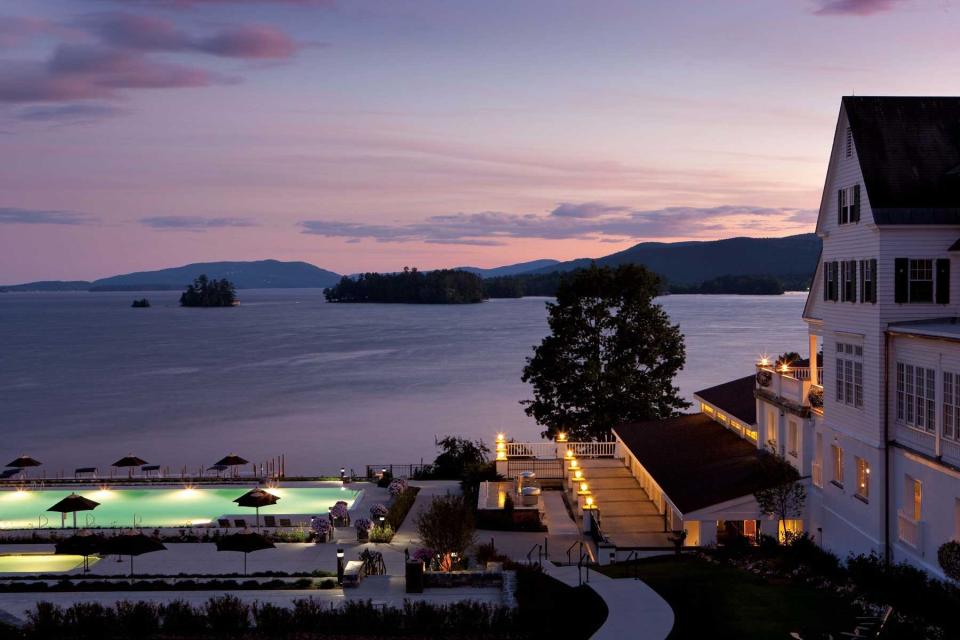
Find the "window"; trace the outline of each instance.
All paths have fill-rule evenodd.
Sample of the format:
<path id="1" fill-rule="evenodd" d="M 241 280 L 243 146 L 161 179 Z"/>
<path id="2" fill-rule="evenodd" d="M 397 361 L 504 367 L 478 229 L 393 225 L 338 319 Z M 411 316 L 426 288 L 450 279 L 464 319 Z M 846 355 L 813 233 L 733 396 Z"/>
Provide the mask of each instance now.
<path id="1" fill-rule="evenodd" d="M 877 263 L 876 259 L 860 260 L 860 303 L 876 303 L 876 273 Z"/>
<path id="2" fill-rule="evenodd" d="M 853 148 L 852 131 L 850 127 L 846 127 L 845 148 L 845 154 L 847 158 L 852 157 Z"/>
<path id="3" fill-rule="evenodd" d="M 779 525 L 779 537 L 781 542 L 784 543 L 791 541 L 798 536 L 803 533 L 803 521 L 799 519 L 787 519 L 781 521 Z"/>
<path id="4" fill-rule="evenodd" d="M 933 302 L 933 261 L 929 259 L 911 259 L 909 263 L 909 302 L 913 303 L 918 302 Z"/>
<path id="5" fill-rule="evenodd" d="M 950 275 L 951 267 L 949 258 L 929 259 L 895 258 L 895 282 L 894 299 L 897 304 L 910 303 L 925 303 L 950 304 Z"/>
<path id="6" fill-rule="evenodd" d="M 796 457 L 798 456 L 799 446 L 799 429 L 798 424 L 793 420 L 788 421 L 788 452 L 791 456 Z"/>
<path id="7" fill-rule="evenodd" d="M 914 521 L 920 521 L 922 518 L 922 483 L 918 480 L 906 476 L 908 487 L 910 491 L 911 505 L 911 510 L 910 514 Z"/>
<path id="8" fill-rule="evenodd" d="M 856 457 L 857 480 L 857 485 L 856 496 L 865 501 L 869 500 L 870 484 L 870 469 L 869 464 L 864 458 Z"/>
<path id="9" fill-rule="evenodd" d="M 960 440 L 960 374 L 955 374 L 951 372 L 943 372 L 943 413 L 942 436 L 947 439 L 954 440 Z"/>
<path id="10" fill-rule="evenodd" d="M 841 300 L 845 302 L 856 302 L 856 271 L 857 265 L 856 261 L 844 261 L 841 263 L 842 275 Z"/>
<path id="11" fill-rule="evenodd" d="M 832 463 L 832 483 L 842 488 L 844 476 L 843 469 L 843 449 L 835 444 L 831 445 Z"/>
<path id="12" fill-rule="evenodd" d="M 936 423 L 936 374 L 935 370 L 898 362 L 896 366 L 896 377 L 897 393 L 896 404 L 897 420 L 909 426 L 934 432 Z"/>
<path id="13" fill-rule="evenodd" d="M 861 345 L 836 342 L 836 401 L 859 408 L 863 407 L 863 367 L 862 363 L 863 349 Z"/>
<path id="14" fill-rule="evenodd" d="M 822 433 L 817 432 L 815 439 L 815 444 L 813 468 L 813 484 L 818 487 L 822 488 L 823 484 L 822 462 L 823 444 L 822 439 L 823 441 Z"/>
<path id="15" fill-rule="evenodd" d="M 778 424 L 777 413 L 773 410 L 769 410 L 766 428 L 766 438 L 769 446 L 776 449 L 776 446 L 778 438 Z"/>
<path id="16" fill-rule="evenodd" d="M 860 218 L 860 184 L 838 190 L 838 197 L 837 201 L 838 211 L 838 216 L 837 221 L 839 225 L 859 222 Z"/>
<path id="17" fill-rule="evenodd" d="M 833 261 L 830 262 L 824 262 L 823 267 L 823 273 L 824 279 L 823 286 L 824 300 L 831 301 L 838 301 L 838 281 L 839 271 L 838 267 L 840 263 Z"/>

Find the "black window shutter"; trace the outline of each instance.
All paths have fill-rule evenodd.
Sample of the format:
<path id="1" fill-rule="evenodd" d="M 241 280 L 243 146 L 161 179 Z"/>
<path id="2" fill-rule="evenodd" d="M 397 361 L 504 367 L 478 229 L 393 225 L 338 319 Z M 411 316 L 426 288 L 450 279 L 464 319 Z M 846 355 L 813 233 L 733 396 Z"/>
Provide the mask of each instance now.
<path id="1" fill-rule="evenodd" d="M 908 301 L 909 271 L 909 258 L 895 258 L 895 303 L 905 303 Z"/>
<path id="2" fill-rule="evenodd" d="M 869 302 L 873 303 L 877 303 L 877 294 L 879 286 L 879 276 L 876 259 L 871 259 L 871 274 L 872 278 L 871 289 L 871 293 Z"/>
<path id="3" fill-rule="evenodd" d="M 936 259 L 936 303 L 941 304 L 948 304 L 950 301 L 950 259 Z"/>
<path id="4" fill-rule="evenodd" d="M 859 184 L 854 186 L 854 193 L 853 202 L 850 215 L 851 222 L 860 222 L 860 193 L 861 189 Z"/>
<path id="5" fill-rule="evenodd" d="M 828 301 L 830 299 L 829 290 L 830 285 L 829 278 L 829 263 L 825 262 L 822 265 L 822 277 L 823 299 L 824 301 Z"/>
<path id="6" fill-rule="evenodd" d="M 842 226 L 843 222 L 842 212 L 843 210 L 843 191 L 838 189 L 837 196 L 837 224 Z"/>
<path id="7" fill-rule="evenodd" d="M 840 279 L 840 263 L 835 261 L 830 263 L 832 266 L 831 270 L 833 271 L 832 285 L 830 288 L 830 299 L 835 302 L 839 299 Z"/>

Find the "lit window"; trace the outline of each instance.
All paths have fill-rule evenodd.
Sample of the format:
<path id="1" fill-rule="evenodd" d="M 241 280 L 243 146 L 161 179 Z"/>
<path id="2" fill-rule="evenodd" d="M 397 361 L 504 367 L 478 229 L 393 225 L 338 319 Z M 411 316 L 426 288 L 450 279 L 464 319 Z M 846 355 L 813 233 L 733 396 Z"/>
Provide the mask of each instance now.
<path id="1" fill-rule="evenodd" d="M 797 536 L 803 533 L 803 521 L 799 519 L 787 519 L 780 521 L 779 534 L 780 542 L 788 542 Z"/>
<path id="2" fill-rule="evenodd" d="M 798 455 L 799 447 L 799 428 L 795 420 L 790 420 L 788 423 L 788 450 L 789 454 L 795 457 Z"/>
<path id="3" fill-rule="evenodd" d="M 914 521 L 920 521 L 922 517 L 922 484 L 919 480 L 913 479 L 908 476 L 907 478 L 912 492 L 912 517 Z"/>
<path id="4" fill-rule="evenodd" d="M 831 445 L 832 460 L 833 466 L 833 483 L 841 487 L 843 486 L 844 475 L 843 462 L 843 452 L 842 448 L 836 445 Z"/>
<path id="5" fill-rule="evenodd" d="M 949 372 L 943 372 L 943 389 L 944 393 L 943 408 L 943 417 L 942 434 L 945 439 L 956 440 L 960 439 L 960 374 L 956 374 Z"/>
<path id="6" fill-rule="evenodd" d="M 857 475 L 857 488 L 856 495 L 866 501 L 869 497 L 870 489 L 870 469 L 869 464 L 865 459 L 857 457 L 856 459 Z"/>

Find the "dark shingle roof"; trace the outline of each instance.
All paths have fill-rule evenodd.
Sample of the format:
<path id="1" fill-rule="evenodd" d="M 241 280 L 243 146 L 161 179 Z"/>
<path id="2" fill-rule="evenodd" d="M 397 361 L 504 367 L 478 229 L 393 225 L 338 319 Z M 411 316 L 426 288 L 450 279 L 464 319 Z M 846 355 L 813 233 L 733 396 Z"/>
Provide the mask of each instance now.
<path id="1" fill-rule="evenodd" d="M 627 447 L 650 474 L 680 511 L 686 514 L 699 509 L 751 494 L 763 486 L 757 470 L 757 461 L 762 453 L 754 444 L 749 443 L 703 414 L 697 413 L 664 420 L 619 425 L 614 430 Z"/>
<path id="2" fill-rule="evenodd" d="M 960 224 L 960 97 L 869 97 L 849 96 L 842 99 L 849 121 L 876 224 Z"/>
<path id="3" fill-rule="evenodd" d="M 695 392 L 696 396 L 744 422 L 749 425 L 754 425 L 756 421 L 756 402 L 754 394 L 755 384 L 755 375 L 745 377 Z"/>

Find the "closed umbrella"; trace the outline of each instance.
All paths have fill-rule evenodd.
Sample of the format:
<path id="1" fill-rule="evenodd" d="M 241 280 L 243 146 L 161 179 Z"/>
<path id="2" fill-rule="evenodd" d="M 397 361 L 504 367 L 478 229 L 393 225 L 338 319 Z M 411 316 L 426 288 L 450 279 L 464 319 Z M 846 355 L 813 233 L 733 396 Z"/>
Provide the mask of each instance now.
<path id="1" fill-rule="evenodd" d="M 148 463 L 144 460 L 136 456 L 131 453 L 115 462 L 112 466 L 119 468 L 129 468 L 128 477 L 132 477 L 133 469 L 135 467 L 139 467 Z"/>
<path id="2" fill-rule="evenodd" d="M 247 554 L 252 552 L 276 547 L 273 543 L 261 534 L 254 532 L 243 532 L 228 535 L 221 538 L 217 541 L 217 551 L 229 551 L 242 552 L 244 555 L 244 575 L 247 575 Z"/>
<path id="3" fill-rule="evenodd" d="M 86 511 L 95 509 L 100 503 L 74 493 L 72 493 L 46 510 L 63 514 L 69 513 L 73 513 L 73 528 L 76 529 L 76 512 L 81 511 Z M 64 519 L 62 515 L 62 526 L 65 526 Z"/>
<path id="4" fill-rule="evenodd" d="M 103 547 L 102 552 L 106 554 L 114 554 L 119 556 L 126 555 L 130 556 L 130 575 L 133 576 L 133 560 L 135 556 L 158 551 L 165 550 L 165 546 L 160 540 L 146 536 L 142 533 L 132 532 L 119 535 L 106 539 Z"/>
<path id="5" fill-rule="evenodd" d="M 216 466 L 233 467 L 241 466 L 249 463 L 247 460 L 235 454 L 231 453 L 215 463 Z"/>
<path id="6" fill-rule="evenodd" d="M 55 554 L 62 555 L 78 555 L 83 556 L 84 560 L 83 569 L 86 573 L 89 569 L 88 557 L 101 552 L 105 544 L 105 540 L 103 536 L 93 534 L 89 532 L 81 532 L 62 540 L 58 541 L 55 545 Z"/>
<path id="7" fill-rule="evenodd" d="M 247 507 L 254 507 L 256 510 L 256 525 L 258 529 L 260 528 L 259 514 L 259 508 L 276 504 L 280 498 L 277 496 L 261 488 L 256 488 L 251 490 L 234 500 L 232 500 L 240 506 Z"/>

